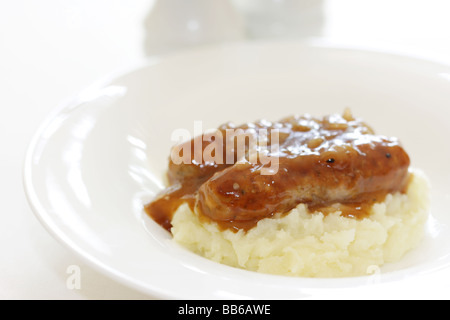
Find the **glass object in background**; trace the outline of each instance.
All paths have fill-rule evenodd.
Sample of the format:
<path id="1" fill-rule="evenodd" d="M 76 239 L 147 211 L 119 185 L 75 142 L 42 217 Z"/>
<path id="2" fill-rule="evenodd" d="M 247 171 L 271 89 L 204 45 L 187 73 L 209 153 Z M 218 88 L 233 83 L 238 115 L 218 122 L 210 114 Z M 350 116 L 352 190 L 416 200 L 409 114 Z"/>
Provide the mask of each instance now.
<path id="1" fill-rule="evenodd" d="M 145 21 L 145 51 L 147 55 L 163 54 L 176 50 L 197 45 L 240 40 L 244 39 L 245 35 L 243 22 L 240 15 L 233 5 L 230 0 L 157 0 L 147 17 Z"/>
<path id="2" fill-rule="evenodd" d="M 235 5 L 243 15 L 245 22 L 246 30 L 248 38 L 292 38 L 321 37 L 325 18 L 324 8 L 323 10 L 325 0 L 232 0 Z"/>

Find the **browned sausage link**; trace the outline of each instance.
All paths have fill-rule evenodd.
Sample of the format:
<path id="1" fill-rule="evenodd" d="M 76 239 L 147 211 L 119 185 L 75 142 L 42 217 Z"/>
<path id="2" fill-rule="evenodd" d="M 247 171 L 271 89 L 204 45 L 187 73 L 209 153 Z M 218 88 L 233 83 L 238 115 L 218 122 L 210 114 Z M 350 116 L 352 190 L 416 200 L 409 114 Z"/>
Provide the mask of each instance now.
<path id="1" fill-rule="evenodd" d="M 308 132 L 302 128 L 301 132 L 293 132 L 282 146 L 279 156 L 279 168 L 277 174 L 265 176 L 260 174 L 260 164 L 237 164 L 218 173 L 200 187 L 197 202 L 200 212 L 216 221 L 245 221 L 262 219 L 277 212 L 285 213 L 300 203 L 304 203 L 312 206 L 329 205 L 335 203 L 343 203 L 362 202 L 404 189 L 407 182 L 410 159 L 396 139 L 373 135 L 371 129 L 361 122 L 347 121 L 339 117 L 331 122 L 327 117 L 322 123 L 316 122 L 317 126 Z M 325 147 L 319 148 L 322 143 Z"/>
<path id="2" fill-rule="evenodd" d="M 237 145 L 239 136 L 251 134 L 256 141 L 258 138 L 258 129 L 266 129 L 270 130 L 272 123 L 265 121 L 246 124 L 237 127 L 230 123 L 225 124 L 219 127 L 215 133 L 204 134 L 184 143 L 175 146 L 172 150 L 167 174 L 170 185 L 187 183 L 191 184 L 205 181 L 210 178 L 213 174 L 226 168 L 236 163 L 239 149 Z M 213 157 L 215 161 L 211 161 L 211 152 L 205 152 L 209 146 L 212 149 L 221 149 L 222 157 Z M 184 163 L 174 163 L 172 152 L 184 159 Z M 215 146 L 211 146 L 212 143 L 216 143 L 215 136 L 221 137 Z M 188 150 L 189 154 L 188 156 L 183 155 L 181 150 Z M 246 149 L 245 155 L 248 156 L 248 149 Z"/>

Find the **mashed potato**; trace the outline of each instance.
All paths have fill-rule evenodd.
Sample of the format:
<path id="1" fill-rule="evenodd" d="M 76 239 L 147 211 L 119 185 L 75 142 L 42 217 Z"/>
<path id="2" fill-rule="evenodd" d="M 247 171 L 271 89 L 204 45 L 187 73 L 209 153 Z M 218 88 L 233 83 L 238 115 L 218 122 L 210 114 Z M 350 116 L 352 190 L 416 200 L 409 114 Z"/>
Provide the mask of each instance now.
<path id="1" fill-rule="evenodd" d="M 231 266 L 264 273 L 309 277 L 340 277 L 366 275 L 369 267 L 399 260 L 405 253 L 418 245 L 424 235 L 424 225 L 428 217 L 429 185 L 425 176 L 420 171 L 413 171 L 407 194 L 388 195 L 384 202 L 373 205 L 369 217 L 360 220 L 341 216 L 339 211 L 325 215 L 320 212 L 309 212 L 306 206 L 301 204 L 286 214 L 260 220 L 256 226 L 246 232 L 242 230 L 235 232 L 228 230 L 222 230 L 213 222 L 200 222 L 196 213 L 191 211 L 187 204 L 181 205 L 174 215 L 171 230 L 175 241 L 196 253 L 217 262 Z"/>

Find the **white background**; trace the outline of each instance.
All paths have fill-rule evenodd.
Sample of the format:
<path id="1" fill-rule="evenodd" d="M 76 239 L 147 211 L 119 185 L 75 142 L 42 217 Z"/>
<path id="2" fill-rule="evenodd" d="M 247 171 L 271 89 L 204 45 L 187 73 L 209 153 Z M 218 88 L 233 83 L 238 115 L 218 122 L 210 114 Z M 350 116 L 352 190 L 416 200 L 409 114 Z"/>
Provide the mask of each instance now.
<path id="1" fill-rule="evenodd" d="M 130 67 L 154 54 L 162 54 L 200 43 L 209 43 L 240 38 L 239 30 L 244 38 L 324 38 L 331 42 L 373 48 L 383 47 L 402 52 L 450 62 L 450 0 L 233 0 L 240 16 L 221 10 L 208 14 L 218 14 L 211 20 L 223 25 L 208 26 L 212 21 L 193 9 L 209 0 L 180 0 L 192 2 L 192 10 L 177 10 L 176 0 L 169 0 L 172 4 L 155 10 L 155 0 L 43 0 L 39 1 L 25 0 L 8 1 L 0 0 L 0 203 L 2 207 L 0 227 L 0 299 L 145 299 L 152 298 L 118 284 L 92 269 L 52 238 L 36 219 L 27 204 L 22 185 L 22 166 L 27 145 L 41 122 L 53 108 L 105 74 Z M 81 289 L 70 290 L 66 284 L 68 278 L 67 269 L 73 265 L 79 266 L 81 271 Z M 165 25 L 158 28 L 162 20 Z"/>

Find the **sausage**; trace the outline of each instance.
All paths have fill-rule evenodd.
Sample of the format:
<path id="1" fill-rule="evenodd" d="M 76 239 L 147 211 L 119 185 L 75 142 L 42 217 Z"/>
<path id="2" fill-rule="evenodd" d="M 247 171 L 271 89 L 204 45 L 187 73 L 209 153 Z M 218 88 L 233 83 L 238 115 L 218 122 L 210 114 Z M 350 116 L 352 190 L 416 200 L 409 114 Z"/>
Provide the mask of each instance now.
<path id="1" fill-rule="evenodd" d="M 175 147 L 175 153 L 184 148 L 189 151 L 184 163 L 176 163 L 171 156 L 168 173 L 169 182 L 172 187 L 158 199 L 146 206 L 149 215 L 165 222 L 165 227 L 170 230 L 169 220 L 182 199 L 188 199 L 192 209 L 196 209 L 200 216 L 214 221 L 223 227 L 235 230 L 251 228 L 260 220 L 278 213 L 286 213 L 302 202 L 312 208 L 326 208 L 339 203 L 351 215 L 376 201 L 383 201 L 386 194 L 406 191 L 409 175 L 410 158 L 397 139 L 376 134 L 372 128 L 362 121 L 354 118 L 347 109 L 343 115 L 333 114 L 320 119 L 307 115 L 288 117 L 276 122 L 262 120 L 237 127 L 229 123 L 218 128 L 213 139 L 205 134 Z M 268 156 L 277 160 L 277 169 L 263 173 L 270 164 L 264 161 Z M 244 149 L 240 148 L 237 141 L 244 136 L 258 143 L 244 143 Z M 212 146 L 215 142 L 214 160 L 203 157 Z M 269 148 L 262 148 L 262 139 Z M 269 131 L 278 133 L 273 136 Z"/>
<path id="2" fill-rule="evenodd" d="M 199 188 L 196 206 L 203 214 L 216 221 L 239 222 L 263 219 L 278 212 L 282 213 L 290 210 L 302 202 L 312 207 L 326 206 L 336 203 L 359 203 L 374 198 L 378 199 L 380 194 L 385 194 L 403 190 L 407 181 L 410 158 L 400 145 L 397 139 L 376 135 L 370 127 L 348 115 L 343 116 L 335 115 L 329 116 L 320 121 L 308 116 L 287 118 L 281 121 L 284 125 L 291 124 L 289 135 L 281 144 L 278 152 L 279 162 L 278 171 L 272 175 L 261 175 L 262 164 L 249 162 L 237 163 L 216 173 Z"/>

